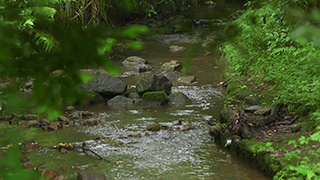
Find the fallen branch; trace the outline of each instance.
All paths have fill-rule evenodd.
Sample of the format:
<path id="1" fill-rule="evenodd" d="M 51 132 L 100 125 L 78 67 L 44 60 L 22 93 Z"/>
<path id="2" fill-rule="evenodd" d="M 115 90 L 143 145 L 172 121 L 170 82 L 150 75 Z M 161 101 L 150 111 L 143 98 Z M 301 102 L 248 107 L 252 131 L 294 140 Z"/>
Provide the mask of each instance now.
<path id="1" fill-rule="evenodd" d="M 84 141 L 82 144 L 82 148 L 83 152 L 87 154 L 87 150 L 88 151 L 95 155 L 100 159 L 98 160 L 104 160 L 108 162 L 109 164 L 110 162 L 110 161 L 105 159 L 98 154 L 92 150 L 87 148 L 85 148 L 85 144 L 86 145 Z"/>

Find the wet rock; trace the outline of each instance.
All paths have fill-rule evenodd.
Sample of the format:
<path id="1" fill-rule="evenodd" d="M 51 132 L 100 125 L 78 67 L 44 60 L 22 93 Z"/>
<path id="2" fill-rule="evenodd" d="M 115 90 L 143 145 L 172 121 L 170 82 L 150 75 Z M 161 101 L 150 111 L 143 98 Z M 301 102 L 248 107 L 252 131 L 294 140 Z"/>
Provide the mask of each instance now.
<path id="1" fill-rule="evenodd" d="M 292 124 L 290 127 L 292 133 L 295 133 L 300 131 L 302 127 L 303 126 L 299 123 L 295 123 L 297 124 Z"/>
<path id="2" fill-rule="evenodd" d="M 171 53 L 172 52 L 181 52 L 185 50 L 185 47 L 177 46 L 171 46 L 169 48 Z"/>
<path id="3" fill-rule="evenodd" d="M 170 71 L 181 71 L 182 69 L 182 65 L 180 64 L 176 61 L 170 61 L 172 62 L 167 62 L 162 65 L 160 69 L 160 70 L 165 72 Z"/>
<path id="4" fill-rule="evenodd" d="M 67 172 L 69 170 L 68 166 L 63 166 L 59 169 L 63 172 Z"/>
<path id="5" fill-rule="evenodd" d="M 105 175 L 103 173 L 93 172 L 85 171 L 81 171 L 78 173 L 77 180 L 106 180 Z"/>
<path id="6" fill-rule="evenodd" d="M 174 93 L 173 93 L 168 96 L 169 102 L 170 103 L 185 103 L 187 102 L 191 100 L 186 96 L 186 95 L 181 92 L 176 92 Z"/>
<path id="7" fill-rule="evenodd" d="M 33 114 L 28 114 L 24 115 L 20 118 L 23 120 L 30 121 L 31 120 L 35 120 L 39 119 L 39 115 Z"/>
<path id="8" fill-rule="evenodd" d="M 129 98 L 119 95 L 111 99 L 106 103 L 109 105 L 130 105 L 134 104 L 134 99 Z"/>
<path id="9" fill-rule="evenodd" d="M 13 119 L 14 117 L 14 115 L 6 115 L 2 117 L 1 116 L 0 121 L 9 121 Z"/>
<path id="10" fill-rule="evenodd" d="M 252 105 L 254 106 L 250 106 L 244 109 L 245 112 L 252 113 L 260 109 L 261 109 L 261 107 L 257 105 Z"/>
<path id="11" fill-rule="evenodd" d="M 68 153 L 68 150 L 64 148 L 62 148 L 59 150 L 61 154 L 65 154 Z"/>
<path id="12" fill-rule="evenodd" d="M 186 126 L 182 126 L 184 127 L 180 130 L 184 131 L 188 131 L 194 129 L 194 127 L 190 125 L 184 125 Z"/>
<path id="13" fill-rule="evenodd" d="M 268 116 L 266 115 L 270 114 L 271 110 L 271 108 L 267 107 L 263 107 L 259 109 L 254 112 L 255 115 L 259 115 Z"/>
<path id="14" fill-rule="evenodd" d="M 21 147 L 21 151 L 24 153 L 32 152 L 33 151 L 39 148 L 39 144 L 34 143 L 34 139 L 27 139 L 29 140 L 25 140 Z"/>
<path id="15" fill-rule="evenodd" d="M 65 123 L 70 121 L 69 118 L 68 118 L 65 116 L 59 116 L 58 119 L 59 121 L 64 122 L 65 122 Z"/>
<path id="16" fill-rule="evenodd" d="M 172 85 L 171 81 L 167 79 L 164 75 L 160 74 L 154 74 L 156 75 L 148 76 L 150 77 L 140 79 L 136 84 L 137 93 L 142 94 L 146 92 L 153 91 L 164 91 L 168 94 L 170 94 L 171 93 Z"/>
<path id="17" fill-rule="evenodd" d="M 103 123 L 101 120 L 97 120 L 89 119 L 91 120 L 86 120 L 81 122 L 82 125 L 96 126 Z"/>
<path id="18" fill-rule="evenodd" d="M 183 76 L 185 77 L 181 77 L 177 80 L 181 83 L 188 84 L 192 84 L 190 83 L 195 82 L 196 79 L 195 76 Z"/>
<path id="19" fill-rule="evenodd" d="M 232 109 L 226 108 L 224 109 L 220 112 L 219 118 L 220 116 L 220 123 L 226 123 L 228 122 L 235 117 L 236 113 L 236 111 Z"/>
<path id="20" fill-rule="evenodd" d="M 68 111 L 72 111 L 76 108 L 72 106 L 71 106 L 67 106 L 66 109 Z"/>
<path id="21" fill-rule="evenodd" d="M 44 169 L 42 173 L 42 175 L 46 177 L 48 179 L 54 179 L 59 176 L 59 173 L 56 171 L 48 169 Z"/>
<path id="22" fill-rule="evenodd" d="M 139 65 L 146 64 L 147 62 L 146 60 L 140 57 L 136 56 L 131 56 L 129 57 L 122 62 L 122 64 L 126 66 L 131 65 Z"/>
<path id="23" fill-rule="evenodd" d="M 259 104 L 259 100 L 258 97 L 252 96 L 247 96 L 249 97 L 244 98 L 244 102 L 249 105 L 255 105 Z"/>
<path id="24" fill-rule="evenodd" d="M 135 66 L 134 70 L 136 70 L 134 71 L 140 73 L 144 72 L 151 71 L 153 68 L 149 65 L 144 64 L 136 66 Z"/>
<path id="25" fill-rule="evenodd" d="M 121 80 L 117 78 L 111 76 L 107 74 L 103 75 L 98 75 L 87 83 L 81 86 L 86 90 L 86 91 L 98 93 L 100 95 L 105 98 L 109 97 L 113 97 L 116 95 L 124 94 L 127 88 L 127 85 Z"/>
<path id="26" fill-rule="evenodd" d="M 175 71 L 166 71 L 168 72 L 163 72 L 163 75 L 175 85 L 175 83 L 176 85 L 180 76 L 179 72 Z"/>
<path id="27" fill-rule="evenodd" d="M 44 130 L 47 131 L 57 131 L 59 128 L 60 124 L 58 123 L 50 123 L 48 126 L 44 127 Z"/>
<path id="28" fill-rule="evenodd" d="M 159 124 L 151 124 L 147 126 L 147 130 L 152 131 L 159 131 L 161 129 L 161 125 Z"/>
<path id="29" fill-rule="evenodd" d="M 141 100 L 140 105 L 144 105 L 159 106 L 164 105 L 168 103 L 168 98 L 167 94 L 163 91 L 157 91 L 153 92 L 148 92 L 144 93 L 142 97 L 142 102 Z"/>
<path id="30" fill-rule="evenodd" d="M 210 135 L 211 135 L 215 137 L 219 134 L 221 133 L 219 132 L 223 129 L 221 125 L 217 124 L 218 125 L 215 125 L 211 127 L 210 128 L 210 133 L 209 131 Z"/>
<path id="31" fill-rule="evenodd" d="M 140 97 L 141 96 L 137 93 L 135 92 L 131 92 L 128 94 L 128 98 L 135 99 L 139 99 Z"/>

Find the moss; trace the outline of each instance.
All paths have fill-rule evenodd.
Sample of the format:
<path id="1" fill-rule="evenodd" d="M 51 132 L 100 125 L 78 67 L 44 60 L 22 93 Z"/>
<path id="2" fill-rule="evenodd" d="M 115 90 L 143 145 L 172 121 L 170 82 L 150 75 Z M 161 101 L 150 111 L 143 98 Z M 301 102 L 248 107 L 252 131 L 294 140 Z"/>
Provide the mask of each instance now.
<path id="1" fill-rule="evenodd" d="M 142 99 L 142 100 L 147 101 L 160 101 L 167 100 L 168 98 L 167 94 L 163 91 L 156 91 L 154 92 L 147 92 L 143 94 Z"/>

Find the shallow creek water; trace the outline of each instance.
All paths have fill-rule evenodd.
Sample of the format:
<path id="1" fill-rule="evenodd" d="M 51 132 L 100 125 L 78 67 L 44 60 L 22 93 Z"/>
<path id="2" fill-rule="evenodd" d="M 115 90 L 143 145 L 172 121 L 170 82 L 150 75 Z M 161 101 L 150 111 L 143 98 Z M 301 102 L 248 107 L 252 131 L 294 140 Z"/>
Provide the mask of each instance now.
<path id="1" fill-rule="evenodd" d="M 113 179 L 136 180 L 140 179 L 189 180 L 205 179 L 224 180 L 260 180 L 269 179 L 258 171 L 232 155 L 224 149 L 217 146 L 214 142 L 213 138 L 209 135 L 208 122 L 218 118 L 220 110 L 223 108 L 224 94 L 223 90 L 210 87 L 207 85 L 225 80 L 223 65 L 214 51 L 202 50 L 192 54 L 193 60 L 192 70 L 187 74 L 196 76 L 196 82 L 189 85 L 178 85 L 173 88 L 172 92 L 183 92 L 191 99 L 190 103 L 182 104 L 173 104 L 161 107 L 146 107 L 138 106 L 114 107 L 103 104 L 88 106 L 77 107 L 75 111 L 89 111 L 95 113 L 90 119 L 103 120 L 105 124 L 94 126 L 79 126 L 71 127 L 55 132 L 48 132 L 33 128 L 20 130 L 25 139 L 32 138 L 43 147 L 51 147 L 61 142 L 66 142 L 81 146 L 82 141 L 86 142 L 87 147 L 112 163 L 101 160 L 94 155 L 89 156 L 77 151 L 70 151 L 66 154 L 61 154 L 56 150 L 48 148 L 42 148 L 38 151 L 27 154 L 35 166 L 44 163 L 41 167 L 45 167 L 58 171 L 69 179 L 76 179 L 78 170 L 88 170 L 105 173 L 107 179 Z M 196 43 L 202 43 L 198 33 L 185 35 L 181 34 L 169 35 L 149 35 L 141 39 L 145 44 L 145 49 L 139 52 L 127 50 L 118 53 L 122 55 L 115 57 L 117 62 L 121 62 L 126 57 L 133 55 L 139 56 L 146 59 L 154 69 L 159 69 L 162 63 L 174 60 L 184 63 L 185 52 L 170 53 L 169 46 L 174 45 L 189 47 Z M 151 73 L 137 74 L 118 63 L 123 72 L 119 77 L 130 85 L 134 85 L 139 78 L 149 75 Z M 162 129 L 157 132 L 147 131 L 147 126 L 154 123 L 162 124 Z M 66 173 L 58 169 L 66 165 L 69 169 Z M 191 125 L 193 129 L 186 131 L 182 130 L 187 125 Z M 223 21 L 218 20 L 217 26 Z"/>

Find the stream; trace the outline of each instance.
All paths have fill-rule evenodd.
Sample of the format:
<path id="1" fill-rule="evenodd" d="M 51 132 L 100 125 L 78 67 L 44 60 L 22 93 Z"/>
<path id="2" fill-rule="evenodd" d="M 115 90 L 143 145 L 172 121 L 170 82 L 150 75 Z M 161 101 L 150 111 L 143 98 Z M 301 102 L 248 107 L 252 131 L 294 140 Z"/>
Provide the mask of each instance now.
<path id="1" fill-rule="evenodd" d="M 33 139 L 43 147 L 52 147 L 61 142 L 66 142 L 81 146 L 81 142 L 86 142 L 86 146 L 110 162 L 100 160 L 94 154 L 89 155 L 76 151 L 69 151 L 65 154 L 60 154 L 56 149 L 42 148 L 27 154 L 35 166 L 44 163 L 41 167 L 57 170 L 61 174 L 71 180 L 76 179 L 79 170 L 86 170 L 104 173 L 107 179 L 137 180 L 142 179 L 185 180 L 209 179 L 222 180 L 263 180 L 270 179 L 257 170 L 231 154 L 223 148 L 216 145 L 213 139 L 209 134 L 208 122 L 219 118 L 219 113 L 223 108 L 225 91 L 209 86 L 225 80 L 224 66 L 215 50 L 203 50 L 194 52 L 192 56 L 193 60 L 192 69 L 188 74 L 196 76 L 196 81 L 190 85 L 180 84 L 173 87 L 172 92 L 181 92 L 185 94 L 192 100 L 188 103 L 182 104 L 174 104 L 158 107 L 147 107 L 135 105 L 129 106 L 109 106 L 105 104 L 90 105 L 77 107 L 72 113 L 84 111 L 93 112 L 92 120 L 100 120 L 105 123 L 94 126 L 73 126 L 54 132 L 49 132 L 33 128 L 19 130 L 24 139 Z M 205 40 L 201 40 L 199 30 L 194 33 L 176 34 L 148 35 L 138 40 L 145 43 L 145 47 L 142 51 L 124 50 L 119 50 L 120 56 L 115 56 L 115 62 L 123 72 L 119 77 L 129 85 L 134 85 L 141 77 L 150 75 L 156 71 L 138 74 L 120 64 L 128 56 L 138 56 L 147 60 L 154 69 L 159 69 L 163 63 L 175 60 L 183 64 L 185 57 L 185 52 L 171 53 L 168 48 L 173 45 L 182 46 L 187 48 L 199 43 L 205 48 Z M 158 122 L 162 127 L 160 131 L 152 132 L 147 130 L 147 126 Z M 223 26 L 226 20 L 218 16 L 216 27 Z M 68 171 L 64 172 L 59 169 L 63 166 L 68 166 Z M 218 37 L 209 36 L 211 41 Z M 83 121 L 79 117 L 76 121 Z M 193 128 L 184 129 L 188 126 Z"/>

